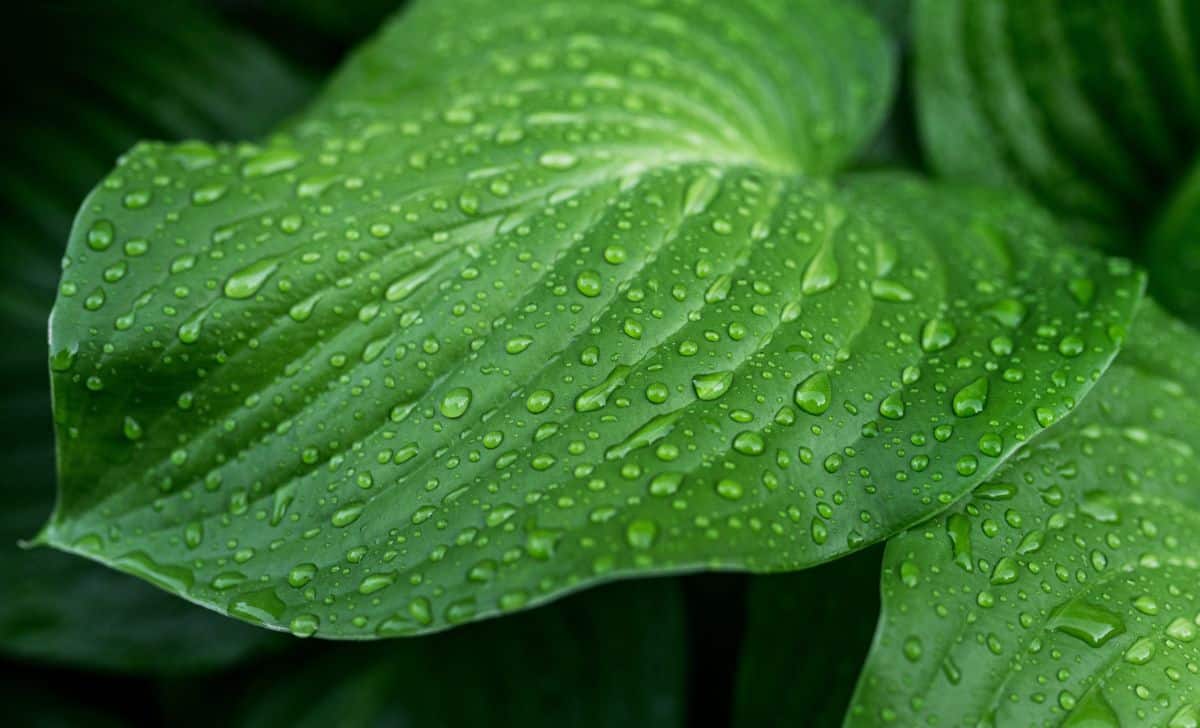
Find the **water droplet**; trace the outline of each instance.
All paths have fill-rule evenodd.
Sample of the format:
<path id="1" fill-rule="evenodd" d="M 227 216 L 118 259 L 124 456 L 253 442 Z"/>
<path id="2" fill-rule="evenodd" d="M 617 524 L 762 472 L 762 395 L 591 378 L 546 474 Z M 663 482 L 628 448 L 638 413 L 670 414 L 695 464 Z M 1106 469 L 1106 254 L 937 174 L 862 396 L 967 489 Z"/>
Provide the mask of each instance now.
<path id="1" fill-rule="evenodd" d="M 998 301 L 985 308 L 984 313 L 1002 325 L 1011 328 L 1018 328 L 1026 316 L 1026 306 L 1021 301 L 1011 298 Z"/>
<path id="2" fill-rule="evenodd" d="M 1084 493 L 1078 507 L 1079 511 L 1096 521 L 1102 523 L 1119 523 L 1121 519 L 1117 500 L 1109 493 L 1097 490 L 1092 490 Z"/>
<path id="3" fill-rule="evenodd" d="M 921 347 L 925 352 L 932 353 L 944 350 L 952 344 L 958 335 L 958 331 L 954 324 L 946 320 L 937 318 L 928 320 L 921 330 Z"/>
<path id="4" fill-rule="evenodd" d="M 313 578 L 317 571 L 317 566 L 313 563 L 303 563 L 295 566 L 289 570 L 287 578 L 288 584 L 294 588 L 301 588 L 308 584 Z"/>
<path id="5" fill-rule="evenodd" d="M 473 394 L 469 388 L 463 387 L 458 387 L 450 390 L 445 394 L 439 406 L 439 409 L 442 415 L 451 419 L 456 419 L 462 417 L 470 406 Z"/>
<path id="6" fill-rule="evenodd" d="M 886 279 L 874 279 L 871 284 L 871 295 L 878 300 L 886 302 L 912 302 L 915 298 L 913 292 L 899 282 Z"/>
<path id="7" fill-rule="evenodd" d="M 878 410 L 880 415 L 885 418 L 893 420 L 899 420 L 903 418 L 905 414 L 905 405 L 901 391 L 897 391 L 890 394 L 880 402 Z"/>
<path id="8" fill-rule="evenodd" d="M 358 588 L 358 592 L 363 595 L 370 595 L 394 584 L 398 575 L 397 572 L 368 574 L 361 580 Z"/>
<path id="9" fill-rule="evenodd" d="M 822 247 L 811 260 L 805 270 L 801 283 L 801 290 L 804 295 L 814 295 L 825 291 L 831 288 L 837 283 L 839 276 L 839 268 L 832 243 Z"/>
<path id="10" fill-rule="evenodd" d="M 114 239 L 115 233 L 115 229 L 113 223 L 107 220 L 102 219 L 94 222 L 88 231 L 87 236 L 87 242 L 89 247 L 97 251 L 102 251 L 110 247 Z"/>
<path id="11" fill-rule="evenodd" d="M 742 485 L 736 481 L 731 479 L 722 479 L 717 483 L 716 490 L 718 494 L 723 498 L 733 501 L 741 499 L 745 493 Z"/>
<path id="12" fill-rule="evenodd" d="M 270 276 L 278 269 L 278 259 L 272 258 L 265 258 L 249 265 L 230 276 L 225 283 L 224 290 L 225 296 L 232 299 L 247 299 L 253 297 Z"/>
<path id="13" fill-rule="evenodd" d="M 552 404 L 554 397 L 553 392 L 544 389 L 532 392 L 528 397 L 526 401 L 526 408 L 532 414 L 539 414 L 547 410 Z"/>
<path id="14" fill-rule="evenodd" d="M 733 373 L 729 371 L 714 372 L 696 375 L 692 378 L 693 389 L 698 399 L 708 401 L 717 399 L 727 392 L 733 381 Z"/>
<path id="15" fill-rule="evenodd" d="M 989 388 L 989 381 L 987 376 L 982 376 L 963 387 L 954 395 L 952 405 L 954 413 L 960 417 L 969 417 L 977 415 L 984 411 L 987 403 Z"/>
<path id="16" fill-rule="evenodd" d="M 578 164 L 579 160 L 577 156 L 567 151 L 561 150 L 555 150 L 542 153 L 539 158 L 539 164 L 546 168 L 556 170 L 566 170 L 570 169 Z"/>
<path id="17" fill-rule="evenodd" d="M 990 583 L 994 585 L 1003 585 L 1010 584 L 1016 581 L 1019 575 L 1018 564 L 1014 558 L 1006 556 L 1000 559 L 996 564 L 990 578 Z"/>
<path id="18" fill-rule="evenodd" d="M 576 279 L 576 289 L 583 295 L 589 297 L 597 297 L 602 291 L 602 283 L 600 274 L 592 270 L 580 271 Z"/>
<path id="19" fill-rule="evenodd" d="M 759 433 L 751 431 L 744 431 L 735 436 L 733 443 L 733 447 L 737 452 L 748 455 L 759 455 L 763 453 L 765 449 L 765 442 L 763 438 Z"/>
<path id="20" fill-rule="evenodd" d="M 229 605 L 228 610 L 229 614 L 256 623 L 276 623 L 282 615 L 286 607 L 273 590 L 267 588 L 241 595 L 235 598 Z"/>
<path id="21" fill-rule="evenodd" d="M 534 341 L 531 337 L 525 336 L 517 336 L 508 340 L 505 345 L 505 349 L 508 354 L 515 355 L 524 352 Z"/>
<path id="22" fill-rule="evenodd" d="M 1093 647 L 1100 647 L 1114 637 L 1125 631 L 1125 626 L 1119 615 L 1100 606 L 1078 601 L 1070 601 L 1054 612 L 1048 622 L 1048 626 L 1078 639 Z"/>
<path id="23" fill-rule="evenodd" d="M 292 634 L 297 637 L 304 638 L 314 635 L 318 630 L 320 622 L 319 617 L 313 614 L 300 614 L 293 618 L 289 624 L 289 629 Z"/>
<path id="24" fill-rule="evenodd" d="M 618 387 L 622 385 L 632 368 L 626 365 L 617 365 L 601 383 L 583 392 L 577 397 L 574 405 L 576 410 L 581 413 L 594 411 L 603 408 L 607 403 L 608 398 Z"/>
<path id="25" fill-rule="evenodd" d="M 242 175 L 248 178 L 263 177 L 287 171 L 293 169 L 300 164 L 303 159 L 302 155 L 296 150 L 281 147 L 265 150 L 260 152 L 246 161 L 241 168 Z"/>
<path id="26" fill-rule="evenodd" d="M 676 421 L 682 416 L 683 410 L 656 416 L 644 424 L 628 436 L 625 440 L 606 449 L 605 458 L 610 461 L 622 458 L 634 450 L 646 447 L 665 437 L 673 431 Z"/>
<path id="27" fill-rule="evenodd" d="M 676 472 L 664 472 L 656 475 L 651 479 L 648 488 L 650 493 L 656 496 L 663 497 L 675 494 L 678 490 L 683 478 L 683 474 Z"/>
<path id="28" fill-rule="evenodd" d="M 953 561 L 967 572 L 973 572 L 974 568 L 972 548 L 970 537 L 970 521 L 967 516 L 957 513 L 950 516 L 947 520 L 947 534 L 951 541 Z"/>
<path id="29" fill-rule="evenodd" d="M 794 394 L 794 402 L 805 412 L 811 415 L 821 415 L 828 409 L 832 398 L 832 390 L 831 379 L 827 371 L 822 370 L 810 375 L 796 387 Z"/>
<path id="30" fill-rule="evenodd" d="M 1147 637 L 1142 637 L 1133 643 L 1124 653 L 1123 659 L 1130 664 L 1141 665 L 1147 664 L 1154 656 L 1156 649 L 1154 641 Z"/>
<path id="31" fill-rule="evenodd" d="M 355 522 L 362 514 L 364 507 L 364 503 L 352 503 L 337 510 L 331 517 L 331 524 L 337 528 L 345 527 Z"/>
<path id="32" fill-rule="evenodd" d="M 645 520 L 635 520 L 628 524 L 626 531 L 626 540 L 630 547 L 637 549 L 649 549 L 653 544 L 657 536 L 658 530 L 657 526 L 653 521 Z"/>

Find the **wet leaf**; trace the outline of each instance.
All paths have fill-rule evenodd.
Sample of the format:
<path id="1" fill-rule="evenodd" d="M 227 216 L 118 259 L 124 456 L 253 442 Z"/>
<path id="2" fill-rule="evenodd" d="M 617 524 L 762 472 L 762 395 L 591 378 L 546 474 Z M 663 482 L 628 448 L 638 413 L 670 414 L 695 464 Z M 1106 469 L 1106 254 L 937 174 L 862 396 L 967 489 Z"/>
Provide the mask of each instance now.
<path id="1" fill-rule="evenodd" d="M 1044 214 L 1002 195 L 944 189 L 903 177 L 866 177 L 839 187 L 814 177 L 835 170 L 874 129 L 888 85 L 886 45 L 867 17 L 843 3 L 559 6 L 517 1 L 500 7 L 463 1 L 418 4 L 354 57 L 310 111 L 264 145 L 140 144 L 87 200 L 77 222 L 51 327 L 62 498 L 41 540 L 103 562 L 229 615 L 299 634 L 358 639 L 425 632 L 539 603 L 584 585 L 625 576 L 718 567 L 766 571 L 806 567 L 867 546 L 944 508 L 994 471 L 1014 448 L 1069 411 L 1110 363 L 1143 282 L 1126 263 L 1073 254 Z M 110 282 L 104 272 L 123 263 L 129 272 Z M 464 33 L 464 14 L 481 22 Z"/>
<path id="2" fill-rule="evenodd" d="M 888 542 L 882 580 L 883 616 L 846 725 L 1191 725 L 1200 713 L 1200 681 L 1195 677 L 1200 656 L 1200 600 L 1197 596 L 1197 526 L 1200 521 L 1200 437 L 1196 428 L 1200 418 L 1200 337 L 1147 303 L 1132 333 L 1129 347 L 1075 414 L 1018 454 L 1004 469 L 951 512 Z"/>

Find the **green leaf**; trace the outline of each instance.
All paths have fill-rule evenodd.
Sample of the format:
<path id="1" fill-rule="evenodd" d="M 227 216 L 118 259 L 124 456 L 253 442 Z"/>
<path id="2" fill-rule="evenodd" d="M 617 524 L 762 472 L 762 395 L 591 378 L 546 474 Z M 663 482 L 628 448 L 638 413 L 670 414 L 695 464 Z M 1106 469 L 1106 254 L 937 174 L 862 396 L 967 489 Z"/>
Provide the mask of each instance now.
<path id="1" fill-rule="evenodd" d="M 169 686 L 167 704 L 172 725 L 211 725 L 214 719 L 231 726 L 327 726 L 331 725 L 451 727 L 479 725 L 607 727 L 646 726 L 683 726 L 686 652 L 681 594 L 674 580 L 653 580 L 607 586 L 504 621 L 479 624 L 422 639 L 383 644 L 310 645 L 302 664 L 265 664 L 209 682 L 190 680 Z M 211 695 L 227 696 L 228 714 L 212 712 Z"/>
<path id="2" fill-rule="evenodd" d="M 920 127 L 931 165 L 941 173 L 962 179 L 1025 187 L 1058 213 L 1073 219 L 1079 233 L 1106 245 L 1132 250 L 1130 242 L 1143 236 L 1173 187 L 1191 175 L 1200 133 L 1200 13 L 1193 2 L 1042 2 L 1038 0 L 918 0 L 915 7 L 916 87 Z"/>
<path id="3" fill-rule="evenodd" d="M 752 577 L 749 591 L 745 634 L 739 662 L 733 725 L 748 727 L 835 726 L 842 720 L 850 701 L 854 683 L 868 651 L 879 610 L 878 582 L 882 547 L 877 547 L 820 567 L 792 574 Z"/>
<path id="4" fill-rule="evenodd" d="M 423 632 L 538 603 L 591 583 L 636 574 L 715 568 L 767 571 L 809 566 L 868 545 L 943 509 L 998 467 L 1005 454 L 1071 408 L 1109 363 L 1143 283 L 1127 264 L 1074 255 L 1044 215 L 1002 196 L 937 189 L 906 178 L 869 178 L 841 190 L 802 174 L 826 172 L 869 134 L 887 87 L 885 45 L 864 15 L 844 3 L 613 4 L 591 5 L 419 3 L 356 56 L 308 114 L 265 146 L 139 145 L 86 202 L 77 223 L 51 328 L 62 496 L 41 540 L 144 577 L 197 603 L 272 627 L 347 639 Z M 120 281 L 103 277 L 113 265 L 128 266 Z"/>
<path id="5" fill-rule="evenodd" d="M 1195 675 L 1200 656 L 1200 599 L 1196 593 L 1200 524 L 1200 441 L 1195 424 L 1200 421 L 1200 336 L 1146 303 L 1128 346 L 1091 395 L 1069 419 L 1019 453 L 1009 465 L 952 512 L 892 540 L 887 546 L 882 580 L 883 612 L 870 658 L 861 677 L 848 725 L 1193 725 L 1200 714 L 1200 684 Z"/>
<path id="6" fill-rule="evenodd" d="M 309 85 L 252 38 L 214 19 L 209 13 L 182 2 L 144 8 L 129 2 L 105 3 L 63 2 L 33 7 L 13 24 L 12 42 L 2 50 L 31 70 L 6 88 L 12 105 L 0 122 L 0 151 L 5 161 L 0 181 L 0 335 L 10 344 L 0 362 L 3 387 L 0 391 L 0 471 L 8 474 L 5 507 L 0 514 L 0 577 L 6 585 L 0 604 L 0 651 L 43 661 L 64 662 L 111 669 L 177 672 L 213 667 L 240 658 L 273 642 L 254 630 L 222 620 L 133 579 L 56 552 L 21 552 L 16 542 L 35 533 L 54 501 L 54 450 L 49 385 L 44 359 L 45 321 L 53 301 L 61 256 L 77 203 L 117 154 L 143 134 L 173 137 L 255 134 L 298 103 Z M 144 109 L 131 100 L 134 96 L 155 99 L 154 107 Z"/>

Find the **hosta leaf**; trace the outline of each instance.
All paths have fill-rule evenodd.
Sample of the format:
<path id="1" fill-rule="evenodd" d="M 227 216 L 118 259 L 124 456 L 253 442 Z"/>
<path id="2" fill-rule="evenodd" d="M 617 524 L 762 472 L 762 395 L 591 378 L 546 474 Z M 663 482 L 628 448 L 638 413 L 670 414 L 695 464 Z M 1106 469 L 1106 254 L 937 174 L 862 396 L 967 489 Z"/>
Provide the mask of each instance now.
<path id="1" fill-rule="evenodd" d="M 345 67 L 315 109 L 265 146 L 139 145 L 87 201 L 77 223 L 51 328 L 62 497 L 42 540 L 142 576 L 201 604 L 270 626 L 348 639 L 426 631 L 539 602 L 582 585 L 625 575 L 705 568 L 786 569 L 818 563 L 881 539 L 947 506 L 990 473 L 1015 446 L 1067 411 L 1107 366 L 1142 283 L 1126 266 L 1070 254 L 1044 215 L 999 196 L 938 190 L 905 178 L 868 178 L 841 191 L 802 174 L 827 171 L 869 132 L 886 85 L 884 44 L 863 16 L 844 3 L 481 4 L 466 1 L 417 4 Z"/>
<path id="2" fill-rule="evenodd" d="M 1130 344 L 1091 395 L 1072 416 L 1018 454 L 1004 469 L 952 512 L 894 539 L 887 546 L 882 581 L 884 614 L 847 723 L 851 725 L 1194 725 L 1200 716 L 1200 598 L 1196 590 L 1200 556 L 1200 442 L 1195 425 L 1200 419 L 1200 336 L 1146 304 L 1131 335 Z"/>
<path id="3" fill-rule="evenodd" d="M 686 647 L 680 591 L 674 580 L 652 580 L 607 586 L 504 621 L 479 624 L 418 640 L 372 644 L 312 645 L 303 664 L 270 664 L 210 681 L 181 681 L 168 692 L 168 715 L 173 725 L 211 725 L 214 719 L 231 726 L 412 726 L 427 728 L 487 725 L 570 727 L 680 726 L 684 724 Z M 213 692 L 230 697 L 226 707 L 214 715 L 210 700 Z"/>
<path id="4" fill-rule="evenodd" d="M 739 661 L 733 725 L 746 727 L 835 726 L 841 721 L 849 703 L 854 684 L 868 650 L 879 611 L 879 568 L 883 547 L 879 546 L 824 566 L 791 574 L 752 577 L 749 591 L 744 641 Z"/>
<path id="5" fill-rule="evenodd" d="M 6 585 L 0 604 L 0 650 L 26 657 L 107 668 L 177 672 L 212 667 L 241 657 L 265 645 L 262 633 L 224 621 L 124 575 L 52 551 L 22 552 L 16 544 L 36 531 L 54 501 L 54 449 L 48 378 L 42 353 L 64 245 L 78 201 L 109 166 L 111 158 L 143 135 L 183 137 L 257 133 L 300 101 L 308 84 L 254 40 L 184 2 L 146 8 L 129 2 L 106 3 L 62 2 L 29 8 L 11 28 L 12 43 L 3 47 L 7 67 L 36 66 L 9 85 L 10 111 L 0 121 L 0 149 L 6 164 L 0 174 L 0 333 L 10 344 L 0 356 L 0 408 L 6 416 L 0 427 L 0 470 L 8 474 L 5 507 L 0 514 L 0 577 Z M 154 99 L 152 107 L 139 106 L 141 99 Z M 251 104 L 249 86 L 257 87 Z"/>
<path id="6" fill-rule="evenodd" d="M 1171 1 L 1152 3 L 1120 2 L 1089 3 L 988 0 L 918 0 L 915 8 L 916 86 L 921 134 L 932 165 L 942 173 L 973 180 L 1021 185 L 1104 243 L 1127 246 L 1132 233 L 1142 234 L 1173 186 L 1186 177 L 1200 137 L 1200 60 L 1196 50 L 1200 32 L 1200 9 L 1194 3 Z"/>

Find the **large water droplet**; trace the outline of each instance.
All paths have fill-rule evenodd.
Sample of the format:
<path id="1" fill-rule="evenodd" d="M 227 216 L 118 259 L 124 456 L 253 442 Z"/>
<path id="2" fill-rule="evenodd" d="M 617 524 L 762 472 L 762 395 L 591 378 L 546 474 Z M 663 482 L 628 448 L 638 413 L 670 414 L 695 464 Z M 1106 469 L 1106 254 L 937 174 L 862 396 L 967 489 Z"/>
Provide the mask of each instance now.
<path id="1" fill-rule="evenodd" d="M 275 258 L 265 258 L 249 265 L 230 276 L 227 280 L 224 287 L 224 294 L 230 299 L 247 299 L 253 297 L 272 274 L 276 271 L 279 261 Z"/>
<path id="2" fill-rule="evenodd" d="M 458 387 L 450 390 L 444 395 L 439 407 L 441 414 L 446 417 L 452 419 L 456 419 L 462 417 L 470 406 L 472 399 L 472 392 L 469 388 L 463 387 Z"/>
<path id="3" fill-rule="evenodd" d="M 954 395 L 952 405 L 954 413 L 960 417 L 969 417 L 977 415 L 984 411 L 987 404 L 989 389 L 989 381 L 987 376 L 982 376 L 963 387 Z"/>
<path id="4" fill-rule="evenodd" d="M 832 388 L 831 379 L 827 371 L 822 370 L 810 375 L 796 387 L 794 394 L 794 402 L 805 412 L 812 415 L 821 415 L 828 409 L 832 398 Z"/>
<path id="5" fill-rule="evenodd" d="M 698 399 L 708 401 L 717 399 L 727 392 L 732 383 L 734 373 L 727 371 L 714 372 L 696 375 L 692 378 L 693 388 Z"/>

